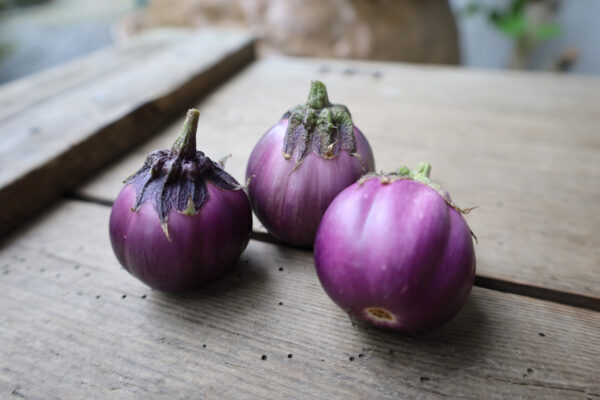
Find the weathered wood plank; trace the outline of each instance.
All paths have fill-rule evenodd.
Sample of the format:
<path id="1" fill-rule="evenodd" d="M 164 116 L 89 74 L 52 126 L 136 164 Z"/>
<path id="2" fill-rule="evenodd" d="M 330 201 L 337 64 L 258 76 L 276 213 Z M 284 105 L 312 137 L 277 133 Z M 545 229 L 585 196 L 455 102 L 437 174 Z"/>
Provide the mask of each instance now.
<path id="1" fill-rule="evenodd" d="M 404 335 L 351 324 L 344 313 L 329 300 L 318 282 L 309 252 L 252 241 L 235 271 L 201 291 L 177 296 L 152 291 L 120 269 L 110 250 L 106 229 L 109 207 L 71 201 L 61 203 L 34 225 L 5 241 L 0 251 L 0 342 L 0 397 L 19 396 L 32 399 L 46 399 L 49 393 L 58 398 L 284 398 L 489 398 L 600 399 L 600 384 L 596 378 L 600 365 L 600 313 L 475 287 L 468 304 L 450 324 L 428 333 Z"/>
<path id="2" fill-rule="evenodd" d="M 290 106 L 304 100 L 311 79 L 322 79 L 328 84 L 331 101 L 346 103 L 353 112 L 354 120 L 367 136 L 374 150 L 378 169 L 391 170 L 402 164 L 414 165 L 422 159 L 433 164 L 433 177 L 449 190 L 462 207 L 480 206 L 466 218 L 478 237 L 478 272 L 481 277 L 511 283 L 506 287 L 532 294 L 556 291 L 555 300 L 600 310 L 600 201 L 600 134 L 600 79 L 545 74 L 495 72 L 395 64 L 340 62 L 281 58 L 261 60 L 229 82 L 199 105 L 201 116 L 198 139 L 199 147 L 211 157 L 217 158 L 232 153 L 226 168 L 242 182 L 248 156 L 257 139 Z M 170 145 L 181 125 L 184 111 L 180 118 L 155 138 L 80 189 L 80 194 L 110 203 L 120 189 L 122 179 L 139 167 L 150 150 Z"/>
<path id="3" fill-rule="evenodd" d="M 67 91 L 76 89 L 80 85 L 87 83 L 95 79 L 101 79 L 124 68 L 131 68 L 132 62 L 138 61 L 142 58 L 149 58 L 173 44 L 177 37 L 182 37 L 182 32 L 174 31 L 157 30 L 148 32 L 141 35 L 135 40 L 129 41 L 116 47 L 111 47 L 99 50 L 91 54 L 28 76 L 24 79 L 15 80 L 0 86 L 0 121 L 8 116 L 52 100 L 52 97 Z"/>
<path id="4" fill-rule="evenodd" d="M 254 58 L 254 43 L 252 38 L 243 33 L 209 31 L 194 33 L 187 31 L 165 31 L 163 35 L 156 33 L 147 42 L 155 40 L 158 51 L 145 51 L 152 43 L 138 47 L 134 46 L 117 51 L 133 53 L 107 65 L 106 71 L 95 75 L 94 79 L 75 82 L 73 88 L 58 93 L 0 119 L 0 216 L 0 234 L 9 230 L 106 163 L 145 138 L 172 114 L 201 97 Z M 86 62 L 95 63 L 98 57 L 92 57 Z M 13 107 L 16 111 L 24 104 Z"/>

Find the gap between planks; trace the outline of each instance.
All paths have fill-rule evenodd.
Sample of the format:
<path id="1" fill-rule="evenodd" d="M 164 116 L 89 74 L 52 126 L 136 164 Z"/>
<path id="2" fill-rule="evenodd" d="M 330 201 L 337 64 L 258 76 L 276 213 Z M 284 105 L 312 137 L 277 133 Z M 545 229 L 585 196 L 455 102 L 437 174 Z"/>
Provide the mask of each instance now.
<path id="1" fill-rule="evenodd" d="M 515 281 L 511 281 L 485 276 L 477 275 L 475 279 L 474 285 L 480 287 L 502 292 L 520 295 L 552 302 L 596 311 L 600 311 L 600 299 L 575 293 L 556 290 Z M 64 197 L 69 199 L 96 204 L 112 208 L 113 202 L 100 198 L 83 194 L 80 192 L 68 192 Z M 252 230 L 251 239 L 263 242 L 294 248 L 296 248 L 280 241 L 268 233 Z M 313 251 L 307 248 L 303 250 Z"/>

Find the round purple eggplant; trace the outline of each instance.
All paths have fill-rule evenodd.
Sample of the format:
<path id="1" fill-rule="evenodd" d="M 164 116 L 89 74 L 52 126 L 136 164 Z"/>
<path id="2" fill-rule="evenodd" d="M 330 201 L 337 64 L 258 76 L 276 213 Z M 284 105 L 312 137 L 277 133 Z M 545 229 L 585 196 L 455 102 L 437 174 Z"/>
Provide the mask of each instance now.
<path id="1" fill-rule="evenodd" d="M 340 193 L 329 206 L 321 222 L 314 245 L 314 252 L 316 271 L 323 287 L 332 300 L 351 316 L 380 327 L 407 332 L 423 331 L 437 327 L 451 320 L 464 305 L 473 286 L 476 262 L 472 234 L 462 215 L 470 210 L 462 210 L 453 203 L 449 194 L 429 179 L 430 165 L 422 163 L 413 172 L 404 167 L 392 174 L 366 176 Z"/>
<path id="2" fill-rule="evenodd" d="M 307 103 L 293 107 L 283 115 L 282 119 L 266 132 L 253 149 L 247 166 L 246 177 L 249 181 L 248 192 L 254 211 L 261 222 L 272 235 L 283 242 L 297 246 L 312 246 L 321 219 L 327 207 L 337 194 L 367 172 L 375 171 L 374 159 L 369 143 L 359 129 L 354 125 L 349 110 L 343 105 L 330 103 L 325 86 L 322 82 L 313 80 Z"/>
<path id="3" fill-rule="evenodd" d="M 182 132 L 170 150 L 158 150 L 149 155 L 143 167 L 129 178 L 114 203 L 110 217 L 109 230 L 112 247 L 119 261 L 128 272 L 152 288 L 168 292 L 180 292 L 194 289 L 205 283 L 222 275 L 234 266 L 248 243 L 252 226 L 251 208 L 247 195 L 235 179 L 225 172 L 220 164 L 212 161 L 196 148 L 195 137 L 199 114 L 197 110 L 189 110 Z"/>

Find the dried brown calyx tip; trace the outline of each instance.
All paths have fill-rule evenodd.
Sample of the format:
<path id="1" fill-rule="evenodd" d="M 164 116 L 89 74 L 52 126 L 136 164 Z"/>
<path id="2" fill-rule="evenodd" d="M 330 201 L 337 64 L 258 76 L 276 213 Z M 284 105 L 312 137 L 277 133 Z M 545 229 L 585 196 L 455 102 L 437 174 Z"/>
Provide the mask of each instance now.
<path id="1" fill-rule="evenodd" d="M 136 199 L 132 210 L 138 211 L 143 203 L 150 202 L 158 215 L 165 234 L 169 237 L 167 222 L 170 211 L 174 209 L 185 215 L 195 215 L 209 198 L 206 181 L 210 182 L 222 190 L 237 190 L 241 188 L 237 181 L 223 169 L 219 163 L 215 162 L 196 149 L 196 132 L 200 111 L 193 109 L 188 111 L 183 128 L 170 150 L 166 149 L 155 151 L 149 154 L 143 166 L 134 174 L 127 179 L 124 183 L 133 185 L 136 192 Z"/>
<path id="2" fill-rule="evenodd" d="M 290 109 L 282 117 L 288 119 L 288 125 L 284 139 L 283 154 L 284 159 L 290 159 L 294 151 L 298 152 L 294 170 L 298 168 L 308 154 L 314 152 L 324 159 L 336 158 L 340 151 L 345 151 L 363 161 L 357 151 L 356 138 L 354 134 L 354 127 L 350 112 L 346 106 L 339 104 L 333 104 L 329 101 L 325 84 L 319 81 L 312 81 L 307 103 L 298 105 Z"/>

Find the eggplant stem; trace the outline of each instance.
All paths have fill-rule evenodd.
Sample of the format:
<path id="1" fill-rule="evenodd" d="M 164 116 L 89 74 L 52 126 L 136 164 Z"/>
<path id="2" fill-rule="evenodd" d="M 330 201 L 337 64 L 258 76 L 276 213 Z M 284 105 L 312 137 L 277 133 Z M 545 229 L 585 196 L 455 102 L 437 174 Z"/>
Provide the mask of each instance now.
<path id="1" fill-rule="evenodd" d="M 172 146 L 171 151 L 175 152 L 186 158 L 193 158 L 196 154 L 196 134 L 199 118 L 199 111 L 195 109 L 190 109 L 187 113 L 185 121 L 181 132 L 175 141 Z"/>
<path id="2" fill-rule="evenodd" d="M 314 79 L 311 83 L 311 87 L 309 93 L 307 104 L 310 108 L 317 109 L 322 109 L 331 106 L 325 84 L 322 82 Z"/>

